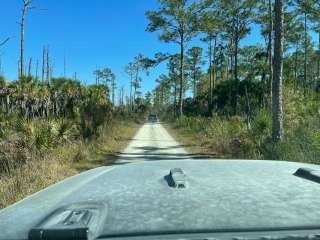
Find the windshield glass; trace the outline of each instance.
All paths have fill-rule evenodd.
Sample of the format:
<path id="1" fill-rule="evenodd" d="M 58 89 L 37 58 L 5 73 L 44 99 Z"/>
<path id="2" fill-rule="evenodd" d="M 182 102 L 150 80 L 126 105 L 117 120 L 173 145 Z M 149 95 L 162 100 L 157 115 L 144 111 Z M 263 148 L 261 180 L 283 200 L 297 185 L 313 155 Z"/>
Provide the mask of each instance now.
<path id="1" fill-rule="evenodd" d="M 1 0 L 0 49 L 0 227 L 0 239 L 27 239 L 29 233 L 36 238 L 42 234 L 66 234 L 84 236 L 90 232 L 94 237 L 170 234 L 311 230 L 320 228 L 320 36 L 320 0 L 236 0 L 135 0 L 81 1 Z"/>

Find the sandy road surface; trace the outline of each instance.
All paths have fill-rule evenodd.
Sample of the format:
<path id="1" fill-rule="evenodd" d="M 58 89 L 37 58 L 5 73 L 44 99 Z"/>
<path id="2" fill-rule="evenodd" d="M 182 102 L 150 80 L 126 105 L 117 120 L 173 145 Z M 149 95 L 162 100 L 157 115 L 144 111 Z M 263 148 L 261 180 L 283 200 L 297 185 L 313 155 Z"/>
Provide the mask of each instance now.
<path id="1" fill-rule="evenodd" d="M 182 145 L 175 141 L 173 138 L 160 123 L 145 123 L 138 131 L 125 150 L 119 154 L 119 158 L 116 162 L 116 164 L 128 163 L 141 161 L 164 160 L 190 159 L 190 156 L 187 152 Z"/>

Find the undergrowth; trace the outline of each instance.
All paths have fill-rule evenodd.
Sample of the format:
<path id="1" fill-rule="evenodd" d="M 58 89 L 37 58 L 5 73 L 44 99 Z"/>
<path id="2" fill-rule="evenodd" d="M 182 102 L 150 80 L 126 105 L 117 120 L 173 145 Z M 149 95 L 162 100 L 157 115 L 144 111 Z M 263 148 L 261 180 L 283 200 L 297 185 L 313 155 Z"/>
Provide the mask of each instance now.
<path id="1" fill-rule="evenodd" d="M 320 125 L 319 96 L 309 93 L 306 98 L 303 93 L 289 88 L 285 88 L 284 95 L 284 122 L 285 136 L 282 142 L 274 143 L 271 139 L 271 133 L 272 123 L 270 109 L 265 108 L 259 110 L 250 116 L 249 124 L 245 115 L 231 117 L 215 114 L 211 117 L 197 117 L 187 116 L 170 120 L 170 124 L 180 141 L 184 141 L 188 145 L 195 151 L 210 152 L 215 154 L 217 158 L 256 159 L 285 160 L 311 163 L 320 164 Z"/>
<path id="2" fill-rule="evenodd" d="M 63 121 L 65 120 L 55 120 L 48 121 L 44 120 L 26 121 L 15 122 L 16 126 L 12 129 L 11 134 L 7 135 L 6 140 L 0 143 L 0 209 L 5 207 L 25 197 L 65 178 L 95 167 L 111 164 L 115 159 L 116 153 L 122 149 L 135 132 L 140 123 L 135 119 L 131 118 L 126 120 L 116 119 L 99 127 L 99 135 L 90 139 L 84 139 L 78 136 L 79 132 L 71 123 Z"/>

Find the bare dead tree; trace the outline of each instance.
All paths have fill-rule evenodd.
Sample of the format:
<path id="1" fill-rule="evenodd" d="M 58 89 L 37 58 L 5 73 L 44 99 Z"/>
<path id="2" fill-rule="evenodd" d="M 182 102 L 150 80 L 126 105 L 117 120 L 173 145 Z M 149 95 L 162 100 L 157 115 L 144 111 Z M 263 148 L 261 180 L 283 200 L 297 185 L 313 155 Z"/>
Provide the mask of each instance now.
<path id="1" fill-rule="evenodd" d="M 49 50 L 49 46 L 47 46 L 46 51 L 46 80 L 48 84 L 50 81 L 50 65 Z"/>
<path id="2" fill-rule="evenodd" d="M 27 76 L 27 68 L 25 67 L 23 76 Z M 26 66 L 26 62 L 25 61 L 24 66 Z"/>
<path id="3" fill-rule="evenodd" d="M 25 72 L 24 61 L 24 41 L 25 23 L 25 17 L 27 12 L 35 8 L 36 7 L 32 6 L 32 1 L 30 0 L 22 0 L 23 2 L 23 6 L 21 10 L 21 21 L 19 24 L 21 28 L 21 32 L 20 49 L 20 77 L 24 76 Z"/>
<path id="4" fill-rule="evenodd" d="M 52 63 L 50 66 L 50 78 L 49 78 L 51 82 L 52 76 L 53 78 L 53 73 L 54 69 Z"/>
<path id="5" fill-rule="evenodd" d="M 124 105 L 124 101 L 125 89 L 123 85 L 122 87 L 122 92 L 121 101 L 121 105 Z"/>
<path id="6" fill-rule="evenodd" d="M 116 78 L 114 77 L 111 79 L 112 83 L 111 81 L 112 93 L 112 101 L 114 105 L 115 103 L 115 96 L 116 84 L 115 80 L 116 82 Z"/>
<path id="7" fill-rule="evenodd" d="M 122 106 L 124 105 L 124 94 L 125 94 L 124 90 L 124 86 L 122 86 L 119 90 L 119 105 Z"/>
<path id="8" fill-rule="evenodd" d="M 31 0 L 22 0 L 23 4 L 21 11 L 21 22 L 18 22 L 19 26 L 20 24 L 21 29 L 20 50 L 20 70 L 19 74 L 21 78 L 23 76 L 25 75 L 24 58 L 24 52 L 25 48 L 24 47 L 25 29 L 25 19 L 27 12 L 36 8 L 33 4 L 33 1 Z M 8 39 L 4 42 L 6 42 L 10 39 Z M 45 9 L 39 9 L 42 10 L 47 10 Z"/>
<path id="9" fill-rule="evenodd" d="M 120 88 L 118 92 L 119 93 L 118 97 L 119 96 L 118 98 L 120 107 L 122 105 L 121 102 L 122 93 L 122 89 Z"/>
<path id="10" fill-rule="evenodd" d="M 32 58 L 29 58 L 28 71 L 28 77 L 31 77 L 31 73 L 32 63 Z"/>
<path id="11" fill-rule="evenodd" d="M 18 78 L 22 77 L 21 76 L 20 73 L 21 75 L 21 69 L 20 71 L 21 64 L 20 66 L 20 61 L 19 59 L 17 63 L 18 65 Z"/>
<path id="12" fill-rule="evenodd" d="M 66 63 L 67 65 L 66 60 L 66 56 L 64 53 L 64 78 L 66 78 L 66 70 L 67 66 Z"/>
<path id="13" fill-rule="evenodd" d="M 36 64 L 36 68 L 35 79 L 38 80 L 38 72 L 39 64 L 39 60 L 37 60 Z"/>
<path id="14" fill-rule="evenodd" d="M 44 81 L 45 69 L 46 54 L 46 48 L 47 47 L 43 46 L 43 50 L 42 63 L 42 79 L 41 77 L 42 83 Z"/>

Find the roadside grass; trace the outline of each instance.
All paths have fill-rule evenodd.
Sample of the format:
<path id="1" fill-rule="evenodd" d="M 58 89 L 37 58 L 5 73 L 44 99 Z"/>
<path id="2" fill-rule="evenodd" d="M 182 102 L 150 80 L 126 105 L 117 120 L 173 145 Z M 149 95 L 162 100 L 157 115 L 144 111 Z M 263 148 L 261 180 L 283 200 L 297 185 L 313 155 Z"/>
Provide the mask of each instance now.
<path id="1" fill-rule="evenodd" d="M 133 121 L 120 121 L 115 124 L 107 125 L 101 133 L 97 140 L 86 144 L 82 142 L 79 146 L 75 156 L 73 159 L 73 165 L 79 172 L 91 169 L 96 167 L 108 165 L 112 164 L 117 157 L 118 153 L 123 149 L 134 135 L 140 125 Z"/>
<path id="2" fill-rule="evenodd" d="M 248 156 L 255 156 L 253 152 L 247 152 L 249 143 L 242 138 L 246 133 L 246 126 L 244 121 L 237 117 L 231 120 L 225 120 L 216 116 L 214 118 L 188 117 L 181 118 L 168 122 L 166 125 L 167 130 L 180 142 L 185 145 L 188 151 L 195 155 L 202 155 L 214 159 L 251 158 Z"/>
<path id="3" fill-rule="evenodd" d="M 62 180 L 68 177 L 93 168 L 106 165 L 110 165 L 116 159 L 116 155 L 126 144 L 134 134 L 140 125 L 136 122 L 131 120 L 127 121 L 121 120 L 119 121 L 114 121 L 105 126 L 100 129 L 100 136 L 89 141 L 78 140 L 76 141 L 63 143 L 52 149 L 48 150 L 41 154 L 29 154 L 28 158 L 25 163 L 6 174 L 0 175 L 0 209 L 10 205 L 44 188 Z"/>
<path id="4" fill-rule="evenodd" d="M 181 118 L 173 119 L 169 119 L 166 128 L 175 136 L 178 141 L 187 146 L 192 153 L 209 154 L 214 158 L 231 159 L 257 159 L 284 160 L 320 164 L 320 119 L 319 96 L 312 94 L 305 96 L 302 91 L 286 88 L 284 92 L 284 124 L 285 136 L 282 142 L 274 144 L 271 139 L 271 127 L 272 129 L 270 109 L 261 109 L 250 116 L 250 124 L 248 127 L 246 116 L 237 116 L 231 117 L 214 115 L 212 118 L 186 116 Z"/>
<path id="5" fill-rule="evenodd" d="M 215 149 L 210 146 L 210 142 L 208 139 L 201 137 L 200 138 L 198 134 L 196 134 L 192 130 L 184 128 L 178 125 L 177 123 L 173 122 L 167 122 L 163 124 L 166 129 L 170 134 L 172 136 L 180 143 L 182 143 L 187 152 L 191 153 L 192 155 L 201 156 L 201 155 L 216 159 L 221 158 L 228 158 L 227 156 L 219 155 L 223 153 L 218 153 Z"/>
<path id="6" fill-rule="evenodd" d="M 71 163 L 67 161 L 72 155 L 65 148 L 67 147 L 59 147 L 58 152 L 63 155 L 63 159 L 61 159 L 61 156 L 55 155 L 50 155 L 45 157 L 45 159 L 38 159 L 31 161 L 16 169 L 11 175 L 0 177 L 0 209 L 12 204 L 22 199 L 27 196 L 36 192 L 48 186 L 66 178 L 73 175 L 79 173 L 73 168 Z M 73 151 L 72 146 L 68 146 L 69 151 Z"/>

